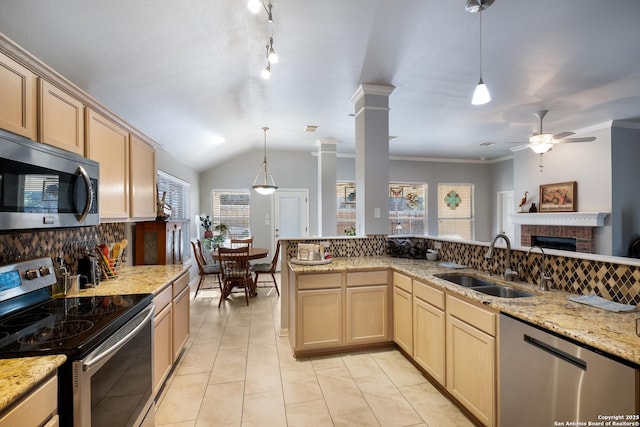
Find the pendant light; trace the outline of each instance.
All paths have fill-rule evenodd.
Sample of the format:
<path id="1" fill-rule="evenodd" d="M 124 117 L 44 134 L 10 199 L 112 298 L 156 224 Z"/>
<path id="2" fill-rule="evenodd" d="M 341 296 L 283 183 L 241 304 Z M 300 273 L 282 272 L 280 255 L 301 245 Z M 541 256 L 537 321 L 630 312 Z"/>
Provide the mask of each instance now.
<path id="1" fill-rule="evenodd" d="M 264 157 L 262 165 L 258 169 L 257 173 L 252 186 L 252 189 L 256 190 L 259 194 L 266 195 L 270 195 L 278 188 L 275 184 L 273 177 L 271 173 L 267 162 L 266 139 L 266 135 L 269 128 L 264 126 L 262 129 L 264 133 Z"/>
<path id="2" fill-rule="evenodd" d="M 479 13 L 479 52 L 480 76 L 479 81 L 474 91 L 471 103 L 474 105 L 481 105 L 490 102 L 491 98 L 486 84 L 484 83 L 482 75 L 482 11 L 493 4 L 494 0 L 468 0 L 466 4 L 466 11 L 473 13 Z"/>

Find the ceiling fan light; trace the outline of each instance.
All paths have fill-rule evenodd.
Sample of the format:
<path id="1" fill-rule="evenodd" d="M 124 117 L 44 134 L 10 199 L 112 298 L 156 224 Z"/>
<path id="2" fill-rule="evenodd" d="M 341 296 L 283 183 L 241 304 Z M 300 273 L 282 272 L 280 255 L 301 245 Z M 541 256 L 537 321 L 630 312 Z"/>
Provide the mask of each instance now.
<path id="1" fill-rule="evenodd" d="M 537 143 L 539 144 L 530 145 L 531 150 L 538 154 L 543 154 L 547 152 L 552 148 L 553 144 L 549 143 Z"/>
<path id="2" fill-rule="evenodd" d="M 260 1 L 261 0 L 249 0 L 247 4 L 248 9 L 253 13 L 255 14 L 259 12 L 261 6 Z"/>
<path id="3" fill-rule="evenodd" d="M 483 80 L 481 76 L 479 82 L 474 91 L 472 99 L 472 105 L 482 105 L 487 103 L 491 101 L 491 98 L 488 89 L 486 85 Z"/>

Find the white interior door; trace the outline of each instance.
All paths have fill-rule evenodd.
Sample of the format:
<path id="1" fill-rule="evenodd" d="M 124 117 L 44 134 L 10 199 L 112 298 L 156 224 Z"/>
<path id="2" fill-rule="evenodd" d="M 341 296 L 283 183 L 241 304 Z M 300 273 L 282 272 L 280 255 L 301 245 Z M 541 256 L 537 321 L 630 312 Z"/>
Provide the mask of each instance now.
<path id="1" fill-rule="evenodd" d="M 273 232 L 272 247 L 275 247 L 276 240 L 280 238 L 286 238 L 307 237 L 309 233 L 308 225 L 309 221 L 308 196 L 308 189 L 278 189 L 275 194 L 274 225 Z"/>
<path id="2" fill-rule="evenodd" d="M 502 232 L 507 234 L 513 245 L 515 241 L 514 224 L 513 225 L 512 215 L 515 211 L 514 198 L 514 192 L 510 190 L 508 191 L 501 191 L 497 193 L 497 210 L 498 216 L 497 221 L 498 233 Z"/>

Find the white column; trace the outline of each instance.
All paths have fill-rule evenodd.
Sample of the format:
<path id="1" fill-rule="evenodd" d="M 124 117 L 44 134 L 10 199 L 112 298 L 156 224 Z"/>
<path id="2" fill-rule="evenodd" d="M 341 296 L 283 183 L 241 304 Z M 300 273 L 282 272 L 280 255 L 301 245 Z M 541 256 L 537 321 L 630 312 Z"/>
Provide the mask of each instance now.
<path id="1" fill-rule="evenodd" d="M 336 195 L 336 145 L 339 140 L 332 138 L 324 138 L 316 140 L 316 145 L 318 148 L 318 234 L 321 236 L 333 236 L 337 234 L 336 215 L 337 208 Z"/>
<path id="2" fill-rule="evenodd" d="M 389 234 L 388 205 L 389 157 L 389 106 L 388 99 L 395 87 L 366 84 L 361 84 L 350 99 L 355 105 L 355 130 L 356 160 L 355 164 L 356 180 L 356 235 Z"/>

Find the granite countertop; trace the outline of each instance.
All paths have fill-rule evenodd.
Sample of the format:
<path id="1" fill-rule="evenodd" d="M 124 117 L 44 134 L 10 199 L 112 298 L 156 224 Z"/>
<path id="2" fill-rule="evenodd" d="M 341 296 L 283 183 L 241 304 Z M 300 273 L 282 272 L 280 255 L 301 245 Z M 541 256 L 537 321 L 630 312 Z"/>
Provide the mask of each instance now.
<path id="1" fill-rule="evenodd" d="M 188 271 L 188 267 L 180 265 L 149 265 L 145 266 L 126 266 L 121 268 L 116 279 L 102 280 L 97 287 L 84 289 L 76 294 L 68 294 L 67 297 L 82 296 L 102 296 L 132 294 L 152 294 L 156 295 L 184 272 Z M 32 387 L 60 366 L 66 361 L 66 356 L 62 355 L 47 356 L 7 359 L 0 360 L 0 412 L 7 408 L 14 401 L 30 391 Z"/>
<path id="2" fill-rule="evenodd" d="M 10 404 L 28 393 L 31 389 L 57 370 L 66 360 L 66 356 L 62 355 L 54 355 L 50 356 L 27 357 L 23 358 L 5 359 L 0 361 L 0 412 L 4 411 Z"/>
<path id="3" fill-rule="evenodd" d="M 438 261 L 385 257 L 334 258 L 330 264 L 316 265 L 301 265 L 289 263 L 290 268 L 297 273 L 327 272 L 349 270 L 371 270 L 383 268 L 390 268 L 419 280 L 425 281 L 483 304 L 500 312 L 510 315 L 634 363 L 640 365 L 640 337 L 636 336 L 635 323 L 640 314 L 638 311 L 622 313 L 616 313 L 574 302 L 568 299 L 572 294 L 559 291 L 539 291 L 531 284 L 520 282 L 506 282 L 497 277 L 470 268 L 456 269 L 441 267 Z M 510 299 L 490 296 L 452 283 L 434 276 L 434 274 L 452 272 L 473 274 L 507 286 L 522 289 L 536 295 L 532 297 Z"/>

